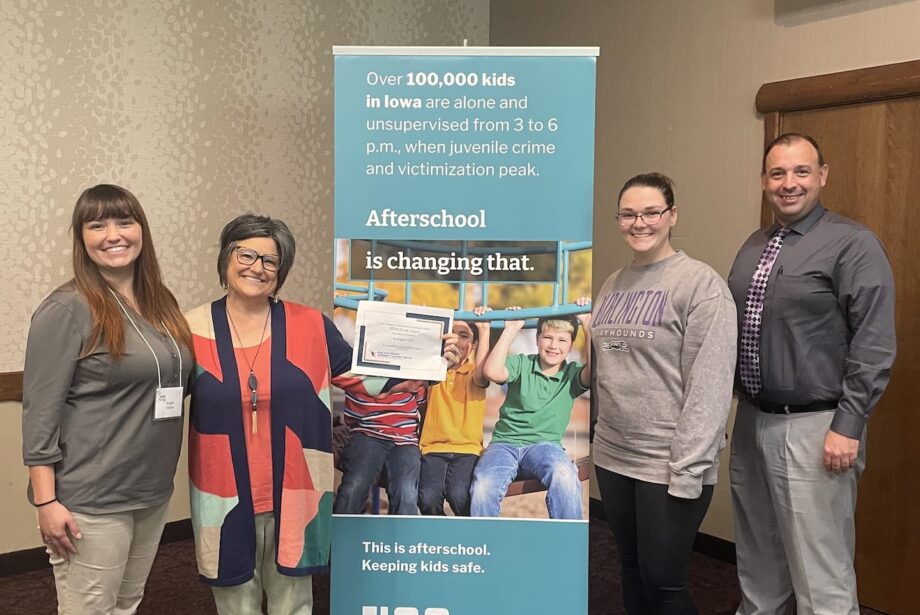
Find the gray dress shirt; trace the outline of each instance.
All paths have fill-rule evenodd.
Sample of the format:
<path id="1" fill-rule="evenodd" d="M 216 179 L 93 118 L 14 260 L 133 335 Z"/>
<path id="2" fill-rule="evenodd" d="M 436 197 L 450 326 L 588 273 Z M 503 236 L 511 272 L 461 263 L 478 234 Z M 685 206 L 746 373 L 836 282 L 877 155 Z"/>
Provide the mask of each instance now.
<path id="1" fill-rule="evenodd" d="M 90 514 L 114 513 L 160 505 L 170 497 L 183 435 L 183 419 L 153 420 L 158 373 L 153 354 L 127 319 L 123 319 L 125 338 L 125 355 L 115 362 L 103 345 L 84 357 L 92 326 L 92 317 L 86 299 L 69 284 L 53 292 L 36 310 L 30 327 L 25 358 L 23 400 L 23 458 L 26 466 L 54 465 L 57 498 L 72 511 Z M 156 354 L 164 387 L 185 385 L 194 363 L 190 351 L 180 345 L 183 373 L 179 374 L 179 360 L 174 343 L 136 313 L 131 316 Z"/>
<path id="2" fill-rule="evenodd" d="M 860 438 L 866 422 L 887 384 L 895 355 L 895 295 L 892 271 L 883 247 L 872 232 L 856 222 L 826 210 L 819 203 L 809 215 L 791 226 L 770 276 L 764 299 L 760 352 L 760 367 L 763 387 L 758 397 L 766 402 L 801 405 L 819 401 L 838 402 L 831 430 L 852 438 Z M 742 328 L 747 291 L 760 255 L 775 229 L 777 225 L 754 232 L 741 247 L 730 272 L 728 283 L 738 309 L 739 332 Z"/>

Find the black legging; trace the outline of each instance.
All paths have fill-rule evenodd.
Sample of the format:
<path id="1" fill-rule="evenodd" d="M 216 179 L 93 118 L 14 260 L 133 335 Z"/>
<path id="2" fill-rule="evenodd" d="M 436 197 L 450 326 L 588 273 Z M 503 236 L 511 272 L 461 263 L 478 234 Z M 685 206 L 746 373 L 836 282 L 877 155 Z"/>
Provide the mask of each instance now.
<path id="1" fill-rule="evenodd" d="M 704 486 L 700 497 L 692 500 L 669 496 L 667 485 L 644 482 L 596 467 L 598 483 L 607 520 L 617 543 L 622 569 L 622 587 L 625 609 L 628 615 L 694 615 L 698 613 L 688 589 L 688 568 L 695 536 L 712 498 L 713 486 Z"/>

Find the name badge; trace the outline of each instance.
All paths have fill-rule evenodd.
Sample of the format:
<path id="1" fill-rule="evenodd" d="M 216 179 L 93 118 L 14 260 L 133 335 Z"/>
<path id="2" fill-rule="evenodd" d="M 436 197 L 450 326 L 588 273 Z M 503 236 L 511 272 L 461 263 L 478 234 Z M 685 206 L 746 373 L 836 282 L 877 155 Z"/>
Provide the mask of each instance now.
<path id="1" fill-rule="evenodd" d="M 182 416 L 183 402 L 183 387 L 166 387 L 157 389 L 156 396 L 154 420 L 171 419 L 179 418 Z"/>

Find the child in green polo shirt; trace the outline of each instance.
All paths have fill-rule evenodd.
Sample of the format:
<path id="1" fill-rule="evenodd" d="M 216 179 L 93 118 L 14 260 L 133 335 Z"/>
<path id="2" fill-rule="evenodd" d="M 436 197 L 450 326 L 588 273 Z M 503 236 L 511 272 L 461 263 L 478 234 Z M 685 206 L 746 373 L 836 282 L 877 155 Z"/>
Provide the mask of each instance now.
<path id="1" fill-rule="evenodd" d="M 590 364 L 589 313 L 577 316 L 555 316 L 540 318 L 537 324 L 537 355 L 508 355 L 512 341 L 524 325 L 524 320 L 508 320 L 499 339 L 484 365 L 483 374 L 494 383 L 508 384 L 506 398 L 500 409 L 491 442 L 475 467 L 471 491 L 471 516 L 494 517 L 499 515 L 501 502 L 509 485 L 518 474 L 538 478 L 547 489 L 546 503 L 550 519 L 582 519 L 582 491 L 576 467 L 566 454 L 561 444 L 575 400 L 590 386 Z M 586 333 L 586 361 L 584 365 L 566 361 L 578 331 L 579 322 Z M 587 299 L 579 299 L 579 305 L 587 305 Z"/>

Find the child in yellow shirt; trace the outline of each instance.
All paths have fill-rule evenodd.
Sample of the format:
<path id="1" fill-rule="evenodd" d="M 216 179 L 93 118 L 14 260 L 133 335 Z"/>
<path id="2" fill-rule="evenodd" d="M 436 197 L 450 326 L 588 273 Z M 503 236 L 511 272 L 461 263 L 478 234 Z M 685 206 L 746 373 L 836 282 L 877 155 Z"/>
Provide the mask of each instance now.
<path id="1" fill-rule="evenodd" d="M 460 361 L 456 369 L 448 371 L 446 380 L 431 387 L 427 409 L 420 439 L 421 457 L 418 506 L 422 515 L 444 515 L 445 498 L 456 516 L 470 516 L 470 486 L 474 467 L 483 449 L 483 423 L 486 393 L 490 382 L 483 376 L 482 368 L 489 351 L 490 322 L 486 321 L 471 323 L 455 320 L 452 331 L 459 336 Z M 485 308 L 477 308 L 476 314 L 484 313 Z"/>

